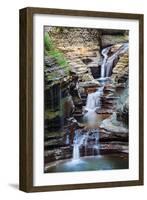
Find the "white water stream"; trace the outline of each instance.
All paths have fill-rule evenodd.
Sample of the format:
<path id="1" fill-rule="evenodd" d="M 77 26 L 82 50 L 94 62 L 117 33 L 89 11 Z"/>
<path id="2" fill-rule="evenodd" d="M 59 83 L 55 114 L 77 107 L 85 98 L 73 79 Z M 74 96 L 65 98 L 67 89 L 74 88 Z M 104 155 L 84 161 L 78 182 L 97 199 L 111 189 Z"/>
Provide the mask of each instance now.
<path id="1" fill-rule="evenodd" d="M 103 61 L 101 67 L 101 78 L 106 77 L 107 77 L 111 76 L 112 70 L 114 63 L 115 60 L 119 58 L 117 57 L 121 54 L 125 53 L 128 49 L 128 43 L 123 43 L 125 44 L 122 44 L 118 50 L 109 57 L 108 55 L 111 48 L 111 46 L 108 47 L 103 49 L 102 52 L 103 58 L 104 56 Z"/>

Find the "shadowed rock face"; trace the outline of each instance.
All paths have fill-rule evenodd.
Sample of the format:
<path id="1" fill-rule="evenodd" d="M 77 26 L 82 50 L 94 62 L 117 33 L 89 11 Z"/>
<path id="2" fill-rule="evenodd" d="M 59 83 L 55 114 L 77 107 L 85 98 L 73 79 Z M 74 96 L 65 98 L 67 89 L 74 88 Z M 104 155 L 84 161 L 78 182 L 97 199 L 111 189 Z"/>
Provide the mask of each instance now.
<path id="1" fill-rule="evenodd" d="M 122 43 L 124 43 L 128 42 L 128 31 L 124 30 L 108 30 L 104 29 L 106 30 L 102 30 L 101 35 L 101 47 L 104 48 L 108 46 L 114 45 Z"/>

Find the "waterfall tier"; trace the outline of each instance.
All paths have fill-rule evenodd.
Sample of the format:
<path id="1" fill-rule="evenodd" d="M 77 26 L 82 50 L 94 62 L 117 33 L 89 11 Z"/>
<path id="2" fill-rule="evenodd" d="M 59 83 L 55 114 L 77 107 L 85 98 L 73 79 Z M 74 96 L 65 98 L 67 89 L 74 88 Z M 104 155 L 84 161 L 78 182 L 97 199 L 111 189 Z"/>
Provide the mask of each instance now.
<path id="1" fill-rule="evenodd" d="M 112 71 L 114 64 L 118 59 L 119 55 L 125 53 L 127 50 L 128 52 L 128 43 L 123 43 L 125 44 L 122 44 L 116 52 L 115 52 L 110 56 L 109 57 L 110 49 L 113 47 L 111 46 L 110 48 L 110 46 L 102 50 L 102 53 L 101 53 L 103 56 L 104 57 L 103 60 L 101 67 L 101 78 L 106 77 L 110 77 L 112 73 Z"/>

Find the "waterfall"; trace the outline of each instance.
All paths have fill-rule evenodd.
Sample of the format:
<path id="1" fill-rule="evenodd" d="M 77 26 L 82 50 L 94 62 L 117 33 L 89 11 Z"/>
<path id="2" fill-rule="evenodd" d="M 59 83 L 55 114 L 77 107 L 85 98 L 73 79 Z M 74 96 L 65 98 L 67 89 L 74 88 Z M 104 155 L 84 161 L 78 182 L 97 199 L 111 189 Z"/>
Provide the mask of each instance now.
<path id="1" fill-rule="evenodd" d="M 110 47 L 106 47 L 108 48 L 104 48 L 102 51 L 102 54 L 104 58 L 103 61 L 101 68 L 101 76 L 102 78 L 105 77 L 105 66 L 107 61 L 108 55 L 108 53 L 110 49 Z"/>
<path id="2" fill-rule="evenodd" d="M 87 111 L 84 115 L 84 119 L 86 120 L 89 125 L 95 125 L 97 121 L 97 115 L 95 111 L 96 109 L 100 109 L 101 107 L 101 97 L 103 94 L 103 88 L 105 87 L 100 87 L 96 92 L 88 94 L 87 99 L 86 105 L 85 107 L 85 111 Z"/>
<path id="3" fill-rule="evenodd" d="M 90 145 L 90 149 L 91 147 L 93 150 L 93 154 L 94 156 L 96 151 L 96 155 L 100 155 L 100 151 L 99 148 L 100 150 L 99 139 L 99 130 L 98 128 L 94 128 L 89 130 L 86 133 L 82 134 L 81 134 L 80 130 L 75 130 L 73 145 L 73 161 L 79 161 L 80 159 L 80 146 L 83 145 L 85 146 L 85 156 L 87 156 L 87 148 L 89 148 L 88 146 Z M 89 140 L 94 141 L 92 147 L 91 145 L 88 141 Z"/>
<path id="4" fill-rule="evenodd" d="M 79 140 L 79 133 L 77 129 L 75 132 L 74 139 L 73 152 L 73 160 L 77 160 L 80 158 L 80 154 L 79 145 L 80 147 Z"/>
<path id="5" fill-rule="evenodd" d="M 85 143 L 85 140 L 87 140 L 87 135 L 81 134 L 81 131 L 79 130 L 75 130 L 74 136 L 73 147 L 73 160 L 79 160 L 80 156 L 80 146 Z"/>
<path id="6" fill-rule="evenodd" d="M 121 54 L 125 53 L 128 49 L 128 43 L 123 43 L 125 44 L 122 44 L 118 50 L 109 57 L 108 54 L 112 46 L 110 47 L 108 47 L 102 50 L 102 54 L 104 58 L 101 66 L 101 77 L 104 78 L 102 77 L 107 77 L 111 76 L 113 66 L 116 59 L 118 59 L 119 54 Z"/>
<path id="7" fill-rule="evenodd" d="M 78 160 L 80 157 L 79 149 L 79 145 L 78 144 L 74 144 L 73 151 L 73 160 Z"/>
<path id="8" fill-rule="evenodd" d="M 89 130 L 88 130 L 86 134 L 85 135 L 87 136 L 85 136 L 83 144 L 85 148 L 85 156 L 87 156 L 88 148 L 92 149 L 90 148 L 92 148 L 93 154 L 92 153 L 93 157 L 95 155 L 100 155 L 100 151 L 99 138 L 99 129 L 97 128 L 93 128 Z M 92 141 L 92 145 L 91 143 Z"/>
<path id="9" fill-rule="evenodd" d="M 85 156 L 87 156 L 87 141 L 88 137 L 86 138 L 85 139 L 84 143 L 85 149 Z"/>
<path id="10" fill-rule="evenodd" d="M 96 149 L 97 153 L 98 156 L 100 154 L 100 150 L 99 139 L 99 131 L 100 130 L 96 129 L 95 140 L 95 144 L 94 148 Z"/>
<path id="11" fill-rule="evenodd" d="M 101 105 L 100 97 L 103 95 L 103 87 L 100 87 L 96 92 L 88 94 L 87 99 L 85 110 L 90 111 L 88 110 L 92 110 L 96 108 L 99 108 Z"/>

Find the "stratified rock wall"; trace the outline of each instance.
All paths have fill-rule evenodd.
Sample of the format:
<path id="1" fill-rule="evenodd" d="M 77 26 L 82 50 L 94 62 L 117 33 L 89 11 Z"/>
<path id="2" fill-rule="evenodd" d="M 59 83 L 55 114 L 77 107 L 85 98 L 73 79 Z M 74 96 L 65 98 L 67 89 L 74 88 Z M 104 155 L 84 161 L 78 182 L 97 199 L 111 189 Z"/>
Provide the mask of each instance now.
<path id="1" fill-rule="evenodd" d="M 108 46 L 114 45 L 116 44 L 128 42 L 128 37 L 129 33 L 128 35 L 129 32 L 125 30 L 114 30 L 104 29 L 106 30 L 102 30 L 101 35 L 101 47 L 104 48 Z"/>
<path id="2" fill-rule="evenodd" d="M 91 74 L 91 70 L 97 77 L 100 75 L 100 70 L 98 67 L 100 64 L 101 59 L 100 50 L 100 36 L 101 32 L 100 31 L 96 29 L 76 28 L 60 28 L 60 26 L 57 30 L 57 28 L 51 28 L 50 30 L 50 34 L 54 43 L 55 43 L 56 47 L 62 51 L 69 61 L 70 67 L 71 67 L 71 71 L 74 71 L 79 77 L 79 79 L 82 79 L 83 74 Z M 90 78 L 93 79 L 93 77 Z"/>

